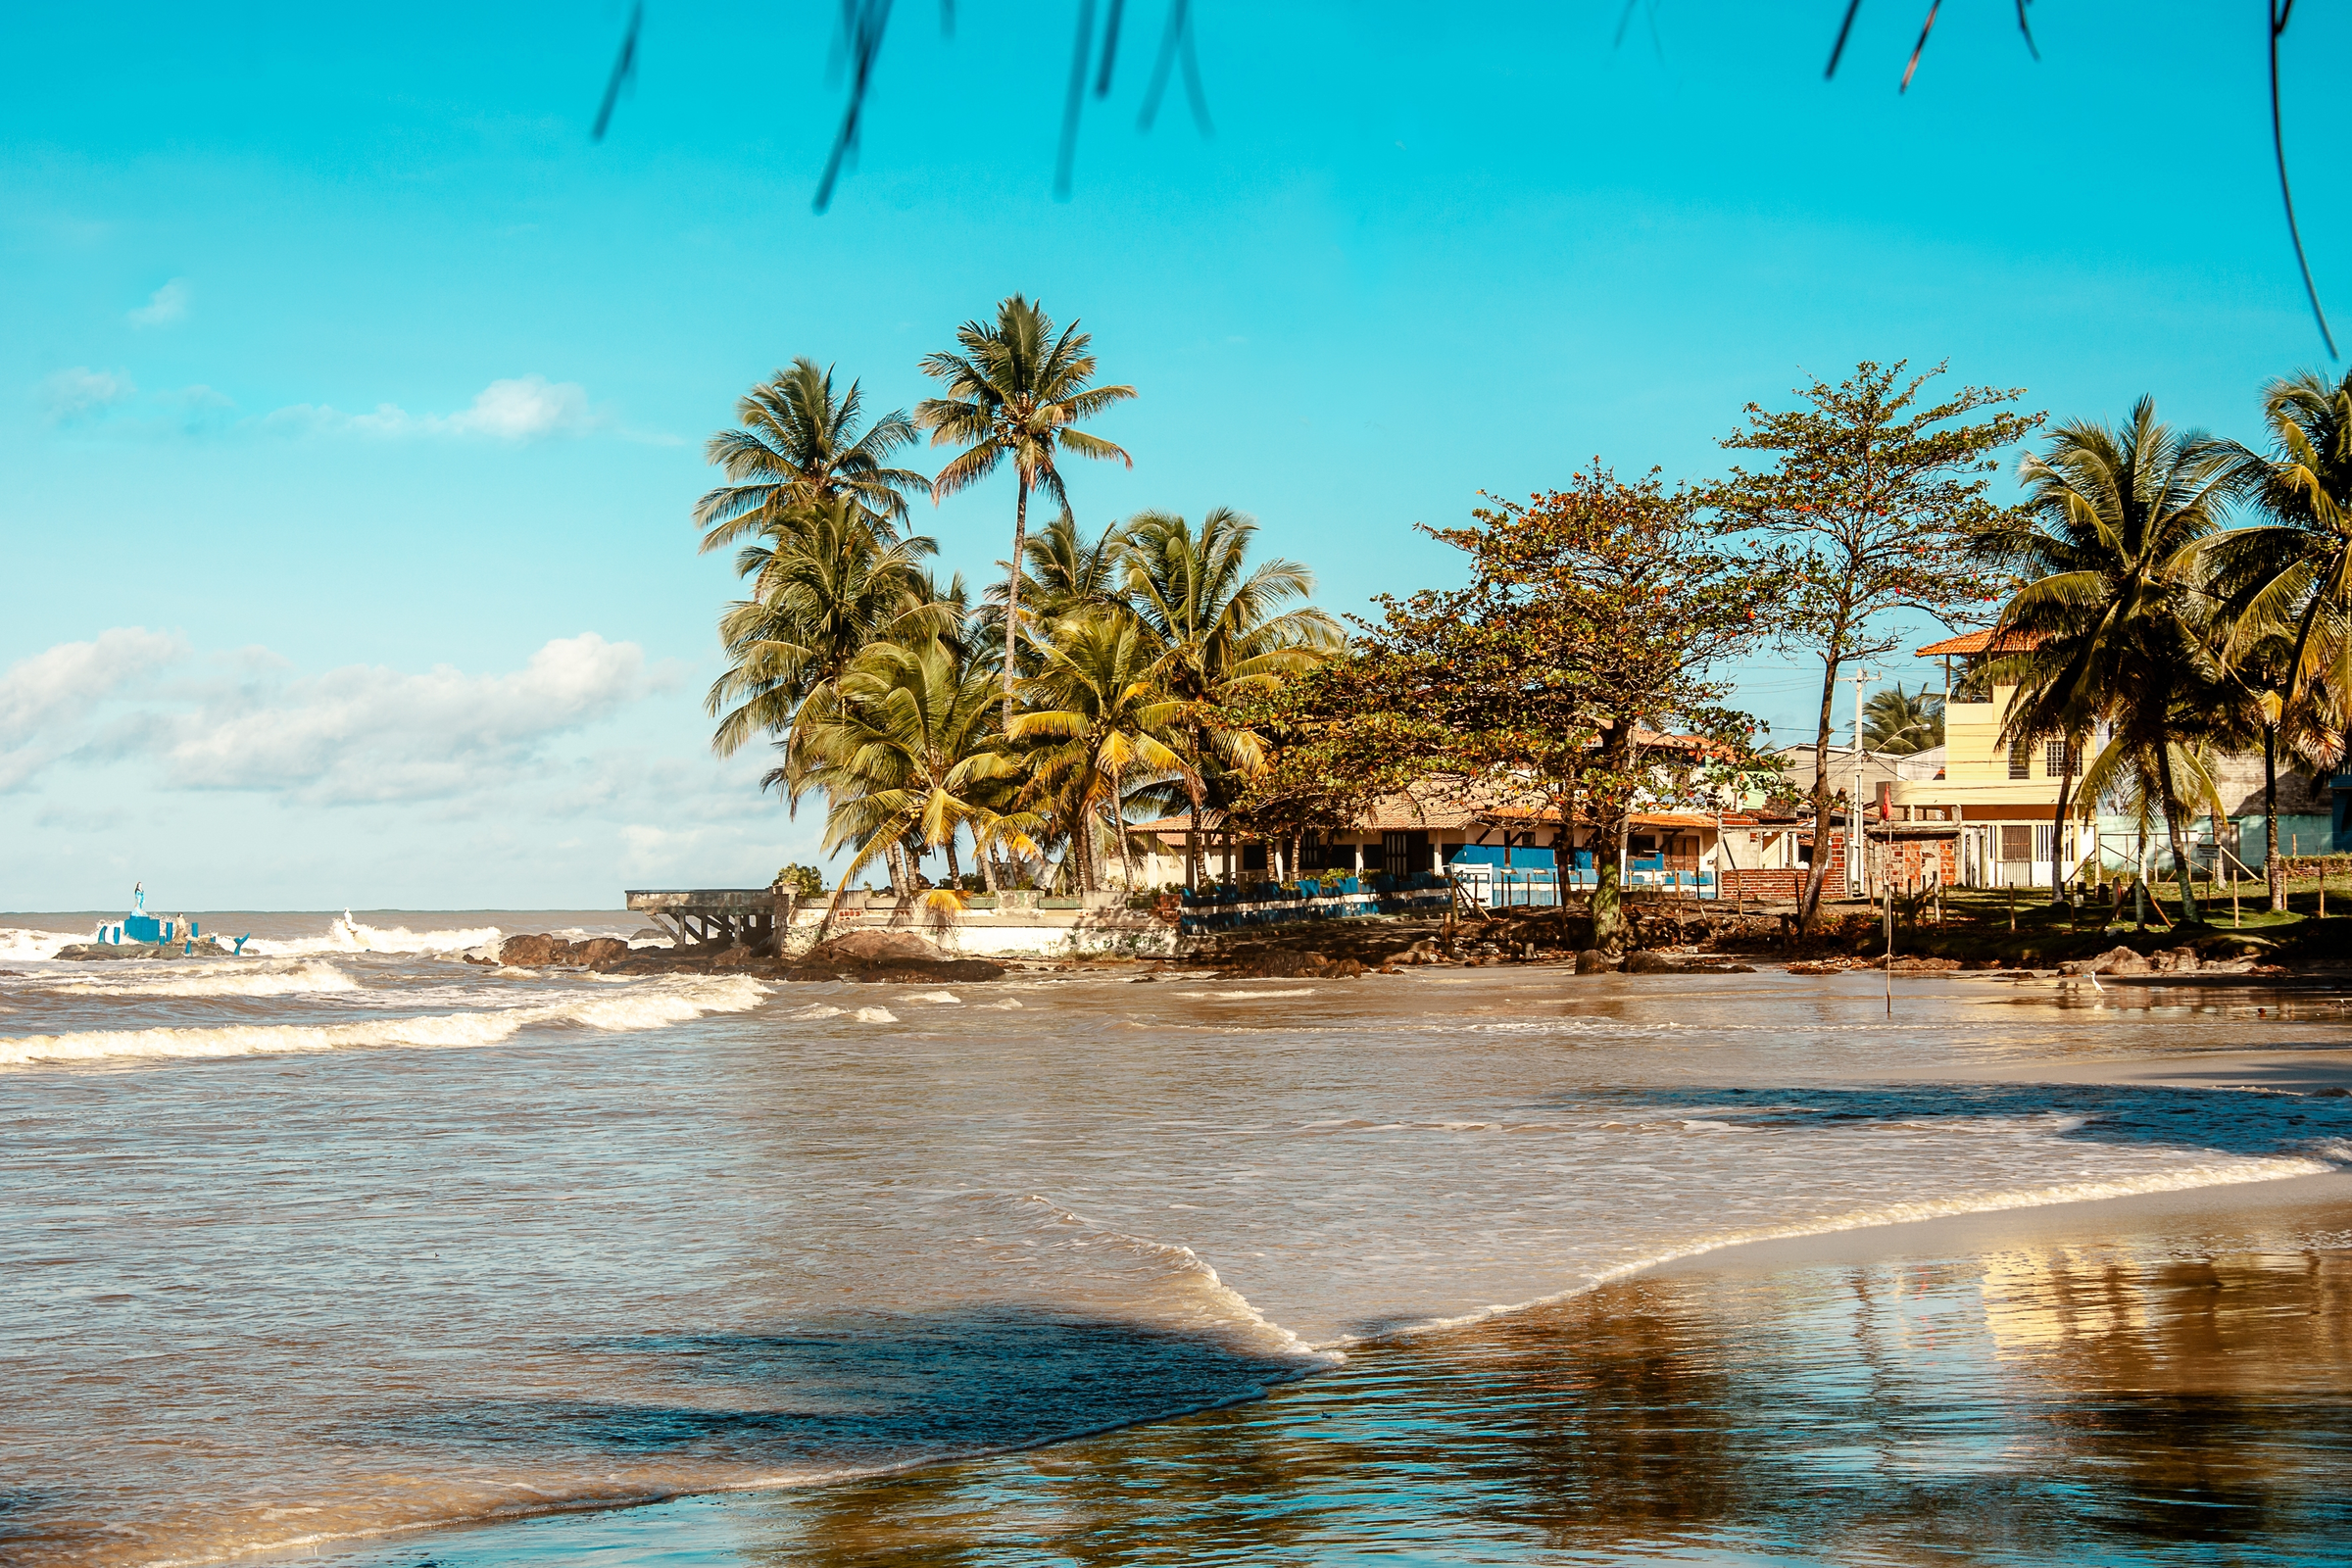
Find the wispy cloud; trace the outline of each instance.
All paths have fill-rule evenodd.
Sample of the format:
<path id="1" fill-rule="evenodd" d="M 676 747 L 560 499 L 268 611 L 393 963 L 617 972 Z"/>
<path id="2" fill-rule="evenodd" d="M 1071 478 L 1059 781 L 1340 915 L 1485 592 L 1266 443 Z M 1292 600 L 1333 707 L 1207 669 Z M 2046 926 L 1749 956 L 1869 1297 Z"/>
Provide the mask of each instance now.
<path id="1" fill-rule="evenodd" d="M 38 398 L 48 422 L 61 427 L 83 426 L 119 435 L 150 438 L 220 433 L 233 426 L 234 400 L 211 386 L 200 383 L 178 388 L 143 392 L 127 371 L 107 371 L 78 367 L 53 373 L 39 384 Z"/>
<path id="2" fill-rule="evenodd" d="M 54 423 L 72 423 L 86 419 L 135 396 L 138 389 L 127 371 L 101 371 L 82 366 L 56 372 L 43 380 L 39 393 L 44 412 Z"/>
<path id="3" fill-rule="evenodd" d="M 192 291 L 185 278 L 172 278 L 155 290 L 146 305 L 128 312 L 125 318 L 132 326 L 142 328 L 168 325 L 179 322 L 187 317 L 192 299 Z"/>
<path id="4" fill-rule="evenodd" d="M 388 402 L 366 414 L 348 414 L 328 406 L 297 405 L 274 411 L 263 419 L 264 426 L 285 431 L 357 434 L 389 437 L 417 436 L 478 437 L 516 444 L 561 436 L 581 436 L 610 426 L 609 418 L 592 408 L 585 388 L 576 382 L 550 382 L 544 375 L 535 374 L 496 380 L 476 394 L 468 408 L 454 413 L 414 415 Z"/>
<path id="5" fill-rule="evenodd" d="M 133 627 L 110 629 L 91 641 L 59 644 L 0 670 L 0 794 L 19 788 L 43 768 L 80 749 L 91 738 L 90 715 L 103 702 L 135 683 L 145 683 L 187 658 L 187 644 L 177 636 Z"/>
<path id="6" fill-rule="evenodd" d="M 70 758 L 139 761 L 154 769 L 150 787 L 273 793 L 313 807 L 441 800 L 500 789 L 542 771 L 546 745 L 608 718 L 666 682 L 649 677 L 641 648 L 589 633 L 546 642 L 518 670 L 475 675 L 445 664 L 419 674 L 357 664 L 303 679 L 266 649 L 249 649 L 205 662 L 194 660 L 184 639 L 124 627 L 86 642 L 60 645 L 0 671 L 0 793 L 23 788 L 39 772 Z"/>

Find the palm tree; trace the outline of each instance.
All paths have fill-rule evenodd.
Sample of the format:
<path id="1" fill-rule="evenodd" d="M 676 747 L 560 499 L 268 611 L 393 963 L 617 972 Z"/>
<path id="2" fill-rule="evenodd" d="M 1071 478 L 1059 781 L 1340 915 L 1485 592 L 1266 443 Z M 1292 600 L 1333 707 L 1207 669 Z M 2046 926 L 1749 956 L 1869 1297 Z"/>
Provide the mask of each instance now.
<path id="1" fill-rule="evenodd" d="M 1873 695 L 1864 706 L 1864 744 L 1870 751 L 1884 755 L 1907 756 L 1944 744 L 1944 719 L 1941 695 L 1933 693 L 1924 681 L 1918 693 L 1906 693 L 1899 682 L 1891 692 L 1883 691 Z"/>
<path id="2" fill-rule="evenodd" d="M 2270 820 L 2266 872 L 2273 909 L 2285 908 L 2284 866 L 2277 845 L 2275 767 L 2281 723 L 2308 730 L 2315 714 L 2337 704 L 2312 700 L 2323 686 L 2335 695 L 2352 690 L 2352 372 L 2332 383 L 2314 370 L 2273 381 L 2265 390 L 2265 420 L 2273 439 L 2269 457 L 2241 450 L 2239 480 L 2274 523 L 2232 531 L 2210 550 L 2216 586 L 2229 597 L 2227 652 L 2233 667 L 2264 671 L 2254 678 L 2265 695 L 2266 814 Z M 2321 765 L 2330 765 L 2345 754 L 2345 737 L 2340 729 L 2310 751 Z"/>
<path id="3" fill-rule="evenodd" d="M 887 466 L 891 453 L 916 439 L 915 427 L 904 411 L 893 412 L 860 432 L 861 391 L 857 381 L 837 400 L 831 371 L 804 356 L 747 393 L 737 404 L 739 426 L 714 433 L 706 445 L 706 461 L 721 468 L 729 482 L 709 492 L 696 505 L 692 518 L 704 530 L 703 551 L 719 549 L 748 533 L 766 531 L 797 506 L 848 497 L 875 517 L 903 525 L 907 514 L 904 491 L 929 483 L 920 473 Z"/>
<path id="4" fill-rule="evenodd" d="M 752 579 L 753 597 L 730 604 L 718 621 L 728 664 L 708 693 L 707 710 L 720 719 L 711 744 L 718 756 L 730 756 L 760 732 L 784 735 L 785 764 L 770 776 L 796 808 L 804 787 L 796 748 L 807 722 L 829 706 L 833 686 L 864 649 L 881 637 L 936 635 L 959 619 L 957 605 L 941 599 L 922 563 L 934 548 L 929 538 L 890 538 L 856 498 L 845 496 L 786 511 L 766 524 L 764 544 L 745 548 L 738 564 Z"/>
<path id="5" fill-rule="evenodd" d="M 2228 703 L 2218 659 L 2209 639 L 2211 602 L 2203 587 L 2203 545 L 2223 527 L 2222 510 L 2238 483 L 2233 448 L 2199 431 L 2175 432 L 2158 420 L 2152 399 L 2141 398 L 2120 427 L 2074 420 L 2056 427 L 2043 452 L 2020 465 L 2029 504 L 1979 538 L 1983 553 L 2024 579 L 1995 627 L 1992 678 L 2019 687 L 2004 725 L 2012 742 L 2053 732 L 2072 743 L 2104 725 L 2110 739 L 2085 771 L 2081 799 L 2091 800 L 2133 768 L 2144 768 L 2155 788 L 2181 881 L 2184 918 L 2196 919 L 2183 828 L 2179 747 L 2196 743 L 2195 726 Z"/>
<path id="6" fill-rule="evenodd" d="M 1098 609 L 1059 620 L 1043 647 L 1042 670 L 1024 683 L 1035 705 L 1015 717 L 1010 733 L 1014 741 L 1043 742 L 1027 757 L 1035 792 L 1057 803 L 1056 816 L 1067 827 L 1082 888 L 1094 886 L 1093 823 L 1106 817 L 1116 836 L 1126 885 L 1132 892 L 1136 878 L 1125 814 L 1132 785 L 1191 780 L 1191 770 L 1163 735 L 1184 705 L 1171 700 L 1156 676 L 1159 649 L 1134 617 Z"/>
<path id="7" fill-rule="evenodd" d="M 880 641 L 864 650 L 838 682 L 837 696 L 808 735 L 808 781 L 824 789 L 830 801 L 824 846 L 828 855 L 848 846 L 854 853 L 841 885 L 903 843 L 945 852 L 951 883 L 961 879 L 956 845 L 958 830 L 971 830 L 985 866 L 990 839 L 1000 837 L 1028 848 L 1024 819 L 1007 819 L 990 809 L 981 799 L 989 782 L 1017 776 L 1021 765 L 1005 752 L 992 722 L 994 668 L 971 660 L 946 638 L 925 638 L 908 645 Z"/>
<path id="8" fill-rule="evenodd" d="M 1185 708 L 1172 721 L 1186 739 L 1185 754 L 1194 772 L 1192 824 L 1187 833 L 1187 881 L 1198 882 L 1200 820 L 1203 809 L 1230 808 L 1242 781 L 1260 764 L 1262 748 L 1250 731 L 1227 722 L 1224 708 L 1242 694 L 1314 667 L 1346 647 L 1345 631 L 1327 612 L 1301 603 L 1313 590 L 1313 575 L 1305 566 L 1277 557 L 1250 566 L 1247 554 L 1258 528 L 1252 517 L 1220 506 L 1207 513 L 1197 531 L 1180 515 L 1154 511 L 1138 514 L 1127 525 L 1125 594 L 1137 616 L 1161 646 L 1159 680 Z"/>
<path id="9" fill-rule="evenodd" d="M 1020 614 L 1019 590 L 1026 550 L 1026 514 L 1030 492 L 1041 489 L 1067 508 L 1068 499 L 1056 459 L 1064 453 L 1095 460 L 1132 461 L 1121 447 L 1077 428 L 1078 423 L 1136 394 L 1128 385 L 1092 386 L 1097 367 L 1089 336 L 1072 323 L 1058 334 L 1042 307 L 1017 294 L 1000 302 L 994 325 L 971 319 L 956 331 L 962 353 L 935 353 L 921 362 L 924 373 L 943 383 L 949 395 L 918 403 L 914 422 L 932 431 L 932 444 L 964 446 L 931 482 L 935 502 L 984 478 L 1009 459 L 1017 480 L 1015 526 L 1007 579 L 1003 721 L 1008 731 L 1012 721 Z"/>
<path id="10" fill-rule="evenodd" d="M 1127 524 L 1113 521 L 1090 542 L 1081 532 L 1072 512 L 1065 506 L 1046 527 L 1027 537 L 1026 561 L 1019 590 L 1025 641 L 1034 642 L 1033 627 L 1051 625 L 1069 616 L 1105 609 L 1124 613 L 1126 608 L 1122 593 L 1126 561 Z M 989 588 L 979 621 L 980 633 L 1002 644 L 1006 585 L 999 584 Z M 1024 657 L 1020 674 L 1035 674 L 1037 660 Z"/>

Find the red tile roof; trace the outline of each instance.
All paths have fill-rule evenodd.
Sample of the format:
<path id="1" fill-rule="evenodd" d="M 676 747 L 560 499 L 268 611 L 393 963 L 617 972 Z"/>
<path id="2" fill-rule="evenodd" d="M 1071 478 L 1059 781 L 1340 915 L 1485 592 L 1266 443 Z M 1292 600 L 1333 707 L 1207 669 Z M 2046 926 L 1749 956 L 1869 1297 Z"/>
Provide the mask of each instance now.
<path id="1" fill-rule="evenodd" d="M 1920 657 L 1964 656 L 1981 654 L 1989 651 L 1994 629 L 1986 628 L 1952 637 L 1918 649 L 1915 654 Z M 1998 652 L 2021 652 L 2031 648 L 2040 641 L 2038 637 L 2014 632 L 2003 638 Z"/>

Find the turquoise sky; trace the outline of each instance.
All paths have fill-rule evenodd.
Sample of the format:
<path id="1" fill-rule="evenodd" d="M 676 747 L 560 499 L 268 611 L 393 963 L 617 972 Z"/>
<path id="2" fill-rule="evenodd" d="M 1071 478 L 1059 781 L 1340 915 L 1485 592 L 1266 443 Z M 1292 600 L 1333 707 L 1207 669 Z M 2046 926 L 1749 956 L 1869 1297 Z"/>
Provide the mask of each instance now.
<path id="1" fill-rule="evenodd" d="M 1106 375 L 1142 392 L 1101 423 L 1136 463 L 1074 475 L 1082 516 L 1232 504 L 1260 517 L 1267 547 L 1313 564 L 1335 610 L 1454 574 L 1410 525 L 1554 481 L 1596 454 L 1622 468 L 1707 473 L 1742 404 L 1871 359 L 1949 360 L 1958 377 L 2029 388 L 2032 408 L 2109 418 L 2144 390 L 2174 418 L 2251 438 L 2261 381 L 2324 357 L 2292 266 L 2272 172 L 2258 7 L 2038 4 L 2034 64 L 2005 0 L 1946 4 L 1910 92 L 1894 90 L 1926 4 L 1866 0 L 1837 82 L 1821 73 L 1843 5 L 1641 4 L 1619 43 L 1616 0 L 1547 8 L 1198 4 L 1197 39 L 1215 134 L 1200 135 L 1175 93 L 1148 137 L 1134 121 L 1162 8 L 1137 0 L 1111 98 L 1087 104 L 1071 201 L 1050 192 L 1075 4 L 960 3 L 953 40 L 919 0 L 898 4 L 857 166 L 824 217 L 809 202 L 843 96 L 827 66 L 835 6 L 647 3 L 638 76 L 601 146 L 587 133 L 627 8 L 558 6 L 42 8 L 11 20 L 0 159 L 0 439 L 9 613 L 0 622 L 0 908 L 111 906 L 139 876 L 172 906 L 612 905 L 624 885 L 753 883 L 815 850 L 816 826 L 757 794 L 763 756 L 712 761 L 701 708 L 728 568 L 696 553 L 686 509 L 710 479 L 698 451 L 748 383 L 799 353 L 836 364 L 885 409 L 925 395 L 915 361 L 1014 289 L 1093 330 Z M 2319 285 L 2352 329 L 2352 171 L 2328 143 L 2328 96 L 2352 22 L 2307 7 L 2288 35 L 2287 133 Z M 979 574 L 1003 552 L 1012 497 L 1004 480 L 918 513 L 949 562 Z M 1748 706 L 1793 733 L 1819 676 L 1770 658 L 1743 671 Z"/>

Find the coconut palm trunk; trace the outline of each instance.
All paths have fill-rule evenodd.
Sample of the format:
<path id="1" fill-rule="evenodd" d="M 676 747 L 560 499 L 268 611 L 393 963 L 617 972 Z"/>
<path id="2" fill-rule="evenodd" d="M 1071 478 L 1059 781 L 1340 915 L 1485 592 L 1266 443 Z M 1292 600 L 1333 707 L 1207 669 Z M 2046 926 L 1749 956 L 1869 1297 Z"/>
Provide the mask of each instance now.
<path id="1" fill-rule="evenodd" d="M 1030 491 L 1030 479 L 1024 470 L 1018 477 L 1015 529 L 1007 584 L 1005 639 L 1002 723 L 1008 733 L 1013 722 L 1017 674 L 1016 653 L 1020 612 L 1020 591 L 1026 548 L 1026 509 Z"/>
<path id="2" fill-rule="evenodd" d="M 2053 817 L 2053 873 L 2052 906 L 2064 906 L 2067 902 L 2064 868 L 2065 851 L 2063 832 L 2075 780 L 2077 759 L 2077 748 L 2071 740 L 2062 740 L 2063 755 L 2060 786 Z"/>
<path id="3" fill-rule="evenodd" d="M 2157 756 L 2161 800 L 2170 844 L 2176 859 L 2176 870 L 2180 883 L 2183 923 L 2198 923 L 2199 917 L 2189 871 L 2189 861 L 2183 828 L 2183 815 L 2178 799 L 2169 745 L 2160 745 Z"/>
<path id="4" fill-rule="evenodd" d="M 2278 725 L 2270 724 L 2265 726 L 2265 791 L 2266 856 L 2265 874 L 2272 912 L 2285 912 L 2287 908 L 2285 865 L 2278 849 L 2278 823 L 2277 774 L 2277 749 Z"/>

